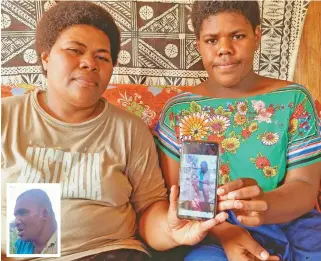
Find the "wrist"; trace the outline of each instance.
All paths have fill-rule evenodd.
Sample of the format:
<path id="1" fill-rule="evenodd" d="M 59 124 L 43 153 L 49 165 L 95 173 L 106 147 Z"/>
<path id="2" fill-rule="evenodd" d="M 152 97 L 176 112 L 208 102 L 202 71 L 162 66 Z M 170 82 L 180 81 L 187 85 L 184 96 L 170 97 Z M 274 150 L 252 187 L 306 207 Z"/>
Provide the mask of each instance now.
<path id="1" fill-rule="evenodd" d="M 221 224 L 212 228 L 209 234 L 210 238 L 215 239 L 221 244 L 223 245 L 226 242 L 233 238 L 235 234 L 241 232 L 239 231 L 244 229 L 236 225 L 231 224 L 227 222 L 225 222 Z"/>

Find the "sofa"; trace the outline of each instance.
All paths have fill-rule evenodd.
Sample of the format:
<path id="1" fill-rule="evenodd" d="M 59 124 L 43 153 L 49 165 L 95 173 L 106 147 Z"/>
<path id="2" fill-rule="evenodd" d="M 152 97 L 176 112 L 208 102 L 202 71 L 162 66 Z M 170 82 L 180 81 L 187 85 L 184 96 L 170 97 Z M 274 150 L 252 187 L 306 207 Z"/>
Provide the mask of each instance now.
<path id="1" fill-rule="evenodd" d="M 120 108 L 128 111 L 141 118 L 145 122 L 152 133 L 165 103 L 171 98 L 183 91 L 185 86 L 159 86 L 161 85 L 150 86 L 139 84 L 109 84 L 107 87 L 103 95 L 110 103 Z M 163 252 L 152 251 L 153 256 L 153 260 L 157 261 L 174 260 L 183 260 L 185 255 L 189 249 L 189 247 L 182 246 L 172 250 Z M 23 95 L 33 91 L 36 87 L 32 85 L 25 84 L 5 85 L 1 84 L 1 98 L 9 97 L 10 96 Z M 317 201 L 316 199 L 316 207 L 321 213 L 321 183 Z M 321 103 L 316 100 L 315 103 L 318 115 L 321 120 Z"/>

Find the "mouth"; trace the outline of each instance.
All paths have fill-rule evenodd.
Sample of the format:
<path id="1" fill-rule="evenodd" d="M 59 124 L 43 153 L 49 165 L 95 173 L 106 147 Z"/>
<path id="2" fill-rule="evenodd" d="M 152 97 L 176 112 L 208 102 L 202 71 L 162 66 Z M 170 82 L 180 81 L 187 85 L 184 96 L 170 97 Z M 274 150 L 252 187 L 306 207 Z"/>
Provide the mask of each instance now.
<path id="1" fill-rule="evenodd" d="M 99 84 L 95 81 L 84 77 L 78 77 L 80 78 L 75 78 L 74 81 L 75 81 L 79 84 L 85 87 L 92 88 L 99 86 L 97 85 Z"/>
<path id="2" fill-rule="evenodd" d="M 18 236 L 21 237 L 23 236 L 24 230 L 22 229 L 18 229 Z"/>
<path id="3" fill-rule="evenodd" d="M 214 66 L 213 67 L 218 69 L 221 70 L 226 71 L 231 70 L 236 68 L 240 63 L 224 63 L 220 64 L 214 64 Z"/>

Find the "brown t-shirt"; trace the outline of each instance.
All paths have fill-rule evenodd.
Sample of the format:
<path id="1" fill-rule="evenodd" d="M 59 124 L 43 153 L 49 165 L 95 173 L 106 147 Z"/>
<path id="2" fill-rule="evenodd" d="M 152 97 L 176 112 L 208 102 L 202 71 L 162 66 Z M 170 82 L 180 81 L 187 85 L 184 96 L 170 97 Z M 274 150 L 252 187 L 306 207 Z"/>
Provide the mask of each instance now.
<path id="1" fill-rule="evenodd" d="M 166 199 L 166 191 L 160 169 L 153 139 L 146 125 L 137 117 L 110 104 L 104 98 L 105 107 L 102 113 L 94 119 L 78 124 L 65 123 L 55 119 L 46 113 L 40 106 L 37 99 L 37 91 L 27 95 L 2 99 L 2 166 L 1 179 L 2 193 L 1 197 L 2 203 L 2 243 L 1 250 L 3 255 L 6 251 L 6 183 L 60 183 L 62 192 L 61 213 L 61 241 L 62 259 L 67 261 L 105 251 L 123 248 L 134 249 L 145 251 L 143 243 L 136 239 L 136 214 L 157 201 Z"/>

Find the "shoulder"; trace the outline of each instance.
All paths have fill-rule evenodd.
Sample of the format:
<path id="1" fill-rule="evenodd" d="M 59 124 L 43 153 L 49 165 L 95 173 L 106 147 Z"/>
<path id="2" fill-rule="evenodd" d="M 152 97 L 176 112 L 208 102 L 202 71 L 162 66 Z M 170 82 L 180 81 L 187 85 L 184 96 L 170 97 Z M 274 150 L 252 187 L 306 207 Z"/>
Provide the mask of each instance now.
<path id="1" fill-rule="evenodd" d="M 1 102 L 2 108 L 9 108 L 13 106 L 15 107 L 25 103 L 29 98 L 29 96 L 32 94 L 27 94 L 25 95 L 13 96 L 2 98 L 1 97 Z"/>
<path id="2" fill-rule="evenodd" d="M 181 104 L 192 101 L 194 99 L 197 97 L 200 97 L 200 95 L 190 92 L 189 90 L 191 90 L 189 86 L 186 90 L 184 87 L 184 91 L 169 99 L 165 104 L 162 111 L 165 112 L 179 104 Z"/>
<path id="3" fill-rule="evenodd" d="M 263 89 L 265 89 L 267 94 L 268 93 L 283 92 L 289 93 L 297 97 L 300 96 L 307 96 L 305 97 L 311 98 L 311 97 L 310 93 L 306 87 L 300 84 L 289 81 L 276 79 L 265 77 L 261 77 L 263 78 L 262 83 Z"/>
<path id="4" fill-rule="evenodd" d="M 108 106 L 109 107 L 107 111 L 108 115 L 108 120 L 112 120 L 113 127 L 116 127 L 116 129 L 121 128 L 127 131 L 132 132 L 140 131 L 144 133 L 146 132 L 150 132 L 147 125 L 143 120 L 142 118 L 138 116 L 131 112 L 127 111 L 124 109 L 119 108 L 112 104 L 107 102 Z"/>

